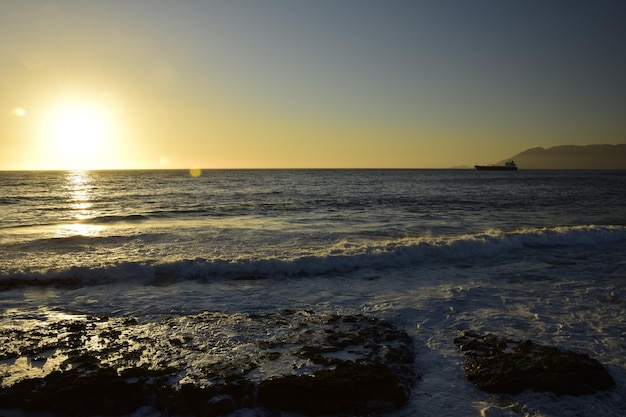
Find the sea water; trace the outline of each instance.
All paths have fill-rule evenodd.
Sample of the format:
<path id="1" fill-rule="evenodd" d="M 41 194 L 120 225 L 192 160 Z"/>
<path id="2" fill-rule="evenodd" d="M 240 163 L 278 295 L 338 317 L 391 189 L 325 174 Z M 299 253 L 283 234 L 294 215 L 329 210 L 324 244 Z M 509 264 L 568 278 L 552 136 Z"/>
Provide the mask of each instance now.
<path id="1" fill-rule="evenodd" d="M 295 309 L 351 314 L 360 313 L 387 319 L 414 338 L 416 372 L 421 376 L 406 407 L 389 414 L 395 416 L 626 416 L 626 172 L 526 170 L 503 172 L 460 170 L 206 170 L 197 175 L 194 171 L 151 171 L 0 172 L 0 313 L 3 324 L 81 315 L 131 316 L 146 321 L 204 312 L 253 313 Z M 463 359 L 452 340 L 465 329 L 538 342 L 588 354 L 603 363 L 618 384 L 614 390 L 578 397 L 527 392 L 514 396 L 496 396 L 479 391 L 463 378 Z M 136 415 L 158 415 L 155 410 L 142 409 Z M 237 411 L 238 415 L 256 413 L 252 410 Z"/>

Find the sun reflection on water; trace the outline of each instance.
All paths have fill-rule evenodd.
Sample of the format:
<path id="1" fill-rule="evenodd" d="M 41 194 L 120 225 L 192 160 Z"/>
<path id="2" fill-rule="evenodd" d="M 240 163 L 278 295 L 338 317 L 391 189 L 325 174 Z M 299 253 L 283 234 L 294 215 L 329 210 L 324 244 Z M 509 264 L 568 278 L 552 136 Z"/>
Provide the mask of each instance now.
<path id="1" fill-rule="evenodd" d="M 83 220 L 92 216 L 92 210 L 93 205 L 92 198 L 92 193 L 93 189 L 92 178 L 87 171 L 73 171 L 68 173 L 66 180 L 66 189 L 67 189 L 70 202 L 70 207 L 76 220 Z"/>
<path id="2" fill-rule="evenodd" d="M 95 225 L 84 222 L 90 219 L 96 217 L 97 213 L 94 207 L 94 178 L 88 171 L 79 170 L 68 172 L 66 176 L 64 188 L 67 194 L 68 206 L 69 213 L 71 218 L 70 223 L 58 227 L 56 231 L 57 236 L 63 237 L 76 235 L 83 236 L 90 236 L 99 235 L 103 228 L 103 225 Z"/>
<path id="3" fill-rule="evenodd" d="M 79 236 L 83 236 L 87 237 L 92 236 L 100 236 L 104 228 L 102 225 L 93 225 L 77 223 L 73 223 L 71 224 L 67 224 L 60 226 L 56 229 L 56 233 L 57 237 Z"/>

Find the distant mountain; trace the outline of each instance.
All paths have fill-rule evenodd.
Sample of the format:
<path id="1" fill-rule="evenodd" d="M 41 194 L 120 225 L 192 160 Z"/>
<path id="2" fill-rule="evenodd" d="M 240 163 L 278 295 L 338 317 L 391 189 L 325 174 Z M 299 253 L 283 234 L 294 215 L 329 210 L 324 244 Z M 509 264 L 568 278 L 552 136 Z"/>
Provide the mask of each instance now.
<path id="1" fill-rule="evenodd" d="M 514 160 L 520 169 L 626 169 L 626 144 L 620 144 L 618 145 L 598 145 L 578 146 L 570 145 L 553 147 L 546 149 L 539 147 L 529 149 L 497 164 L 503 164 L 510 159 Z"/>

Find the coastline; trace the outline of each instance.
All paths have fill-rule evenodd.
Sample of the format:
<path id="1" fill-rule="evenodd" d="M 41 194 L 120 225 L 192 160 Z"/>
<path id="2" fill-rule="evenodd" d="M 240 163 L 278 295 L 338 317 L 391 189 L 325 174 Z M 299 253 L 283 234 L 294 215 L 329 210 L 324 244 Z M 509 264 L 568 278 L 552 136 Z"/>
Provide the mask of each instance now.
<path id="1" fill-rule="evenodd" d="M 2 386 L 0 393 L 0 409 L 50 413 L 57 415 L 130 415 L 145 407 L 170 415 L 214 416 L 232 414 L 244 409 L 263 409 L 307 415 L 376 414 L 402 410 L 422 381 L 417 365 L 421 355 L 414 350 L 414 338 L 386 321 L 362 315 L 323 314 L 310 311 L 284 310 L 276 313 L 248 314 L 205 313 L 146 322 L 129 317 L 118 318 L 77 315 L 51 315 L 44 321 L 33 318 L 4 323 L 0 330 Z M 450 342 L 460 346 L 459 354 L 468 356 L 464 366 L 468 382 L 487 392 L 518 394 L 526 390 L 540 391 L 539 395 L 586 395 L 615 388 L 615 382 L 602 365 L 589 356 L 537 345 L 530 341 L 515 341 L 490 335 L 482 336 L 466 331 Z"/>

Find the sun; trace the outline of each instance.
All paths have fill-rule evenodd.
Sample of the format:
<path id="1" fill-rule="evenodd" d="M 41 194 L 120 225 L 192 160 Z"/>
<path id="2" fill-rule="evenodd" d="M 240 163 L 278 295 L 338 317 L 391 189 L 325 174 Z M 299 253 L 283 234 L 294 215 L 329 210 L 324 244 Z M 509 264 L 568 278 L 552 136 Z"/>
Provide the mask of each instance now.
<path id="1" fill-rule="evenodd" d="M 108 128 L 105 116 L 101 110 L 92 105 L 81 103 L 70 103 L 61 104 L 54 112 L 51 135 L 56 144 L 68 151 L 76 151 L 80 153 L 96 147 L 100 144 L 105 136 L 105 132 Z"/>
<path id="2" fill-rule="evenodd" d="M 74 98 L 60 101 L 52 106 L 45 121 L 42 133 L 43 141 L 41 148 L 45 160 L 43 165 L 56 169 L 96 169 L 105 167 L 116 142 L 114 114 L 104 103 Z"/>

